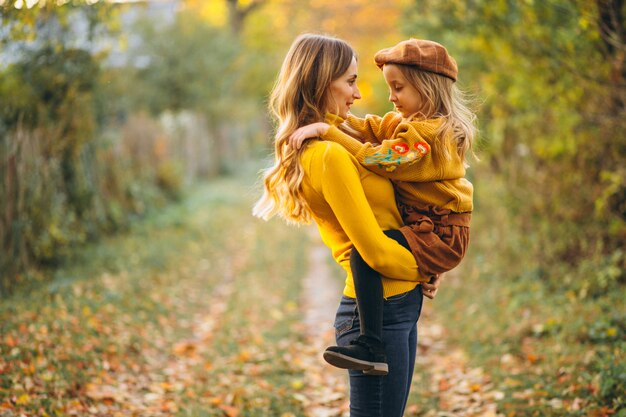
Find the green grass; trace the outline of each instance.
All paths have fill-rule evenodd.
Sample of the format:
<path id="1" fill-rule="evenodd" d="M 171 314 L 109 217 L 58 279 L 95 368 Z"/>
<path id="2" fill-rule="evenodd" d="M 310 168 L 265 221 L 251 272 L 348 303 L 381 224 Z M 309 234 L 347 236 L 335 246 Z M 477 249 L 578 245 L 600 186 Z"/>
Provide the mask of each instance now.
<path id="1" fill-rule="evenodd" d="M 289 412 L 302 416 L 300 404 L 292 395 L 301 389 L 302 370 L 290 363 L 302 341 L 298 329 L 300 318 L 298 300 L 308 242 L 304 231 L 284 226 L 280 221 L 265 223 L 251 218 L 250 209 L 254 197 L 246 184 L 236 180 L 218 180 L 193 191 L 187 199 L 133 226 L 131 232 L 84 248 L 68 264 L 57 270 L 53 280 L 34 289 L 23 290 L 0 303 L 0 410 L 11 409 L 15 414 L 61 416 L 73 414 L 216 416 L 238 412 L 240 416 L 265 416 Z"/>

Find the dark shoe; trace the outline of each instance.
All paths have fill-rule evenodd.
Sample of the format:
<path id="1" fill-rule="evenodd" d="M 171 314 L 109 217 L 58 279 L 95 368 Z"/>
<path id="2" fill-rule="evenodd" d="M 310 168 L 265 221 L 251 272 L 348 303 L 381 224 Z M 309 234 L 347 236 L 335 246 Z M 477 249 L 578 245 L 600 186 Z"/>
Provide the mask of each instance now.
<path id="1" fill-rule="evenodd" d="M 330 364 L 339 368 L 345 369 L 360 370 L 369 375 L 388 375 L 388 366 L 383 344 L 377 341 L 361 336 L 352 341 L 349 346 L 344 347 L 336 346 L 332 346 L 327 348 L 323 355 L 324 359 Z"/>

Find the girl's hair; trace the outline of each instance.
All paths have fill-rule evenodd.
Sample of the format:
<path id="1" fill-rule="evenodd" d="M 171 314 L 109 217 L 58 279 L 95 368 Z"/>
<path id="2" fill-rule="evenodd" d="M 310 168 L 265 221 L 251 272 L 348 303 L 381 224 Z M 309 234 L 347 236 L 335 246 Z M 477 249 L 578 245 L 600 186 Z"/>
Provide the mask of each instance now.
<path id="1" fill-rule="evenodd" d="M 433 141 L 433 156 L 438 163 L 450 158 L 449 152 L 448 141 L 453 140 L 456 145 L 457 153 L 464 162 L 468 153 L 474 155 L 472 150 L 477 131 L 476 124 L 476 116 L 469 106 L 469 100 L 464 92 L 460 90 L 452 79 L 435 73 L 421 70 L 413 66 L 398 64 L 390 64 L 397 66 L 407 80 L 422 96 L 430 105 L 433 113 L 421 116 L 429 118 L 441 117 L 443 121 L 437 132 L 437 136 L 440 140 Z"/>
<path id="2" fill-rule="evenodd" d="M 298 150 L 289 146 L 288 138 L 297 128 L 311 123 L 324 121 L 326 112 L 331 104 L 329 93 L 330 84 L 346 72 L 356 55 L 353 49 L 344 41 L 323 35 L 305 34 L 298 37 L 293 43 L 285 59 L 270 96 L 269 109 L 277 121 L 277 128 L 274 139 L 274 164 L 263 171 L 264 192 L 253 208 L 253 215 L 267 220 L 277 214 L 290 223 L 309 223 L 311 219 L 310 209 L 302 193 L 301 186 L 304 174 L 300 159 L 307 142 Z"/>

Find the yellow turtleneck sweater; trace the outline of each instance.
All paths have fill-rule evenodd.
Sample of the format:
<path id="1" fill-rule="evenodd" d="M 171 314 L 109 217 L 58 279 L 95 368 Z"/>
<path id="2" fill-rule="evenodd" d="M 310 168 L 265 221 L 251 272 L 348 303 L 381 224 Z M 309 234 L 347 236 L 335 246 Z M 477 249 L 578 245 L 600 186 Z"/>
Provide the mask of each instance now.
<path id="1" fill-rule="evenodd" d="M 465 163 L 459 156 L 452 140 L 448 141 L 449 159 L 441 158 L 442 162 L 435 161 L 431 151 L 441 119 L 416 120 L 408 121 L 403 120 L 401 115 L 395 112 L 389 112 L 384 116 L 368 115 L 363 119 L 350 115 L 344 123 L 362 135 L 362 142 L 343 132 L 336 126 L 344 122 L 339 116 L 327 114 L 327 122 L 332 125 L 321 138 L 341 144 L 346 149 L 363 165 L 372 171 L 393 181 L 399 202 L 414 206 L 432 205 L 459 213 L 472 212 L 473 185 L 465 178 Z"/>
<path id="2" fill-rule="evenodd" d="M 384 298 L 412 290 L 418 283 L 428 280 L 420 275 L 413 255 L 394 240 L 384 235 L 383 230 L 398 229 L 403 225 L 396 206 L 393 187 L 390 181 L 364 168 L 344 147 L 332 142 L 312 140 L 307 142 L 306 147 L 301 156 L 301 161 L 305 174 L 302 184 L 302 190 L 313 215 L 323 241 L 331 250 L 334 258 L 347 272 L 343 295 L 355 298 L 355 292 L 349 263 L 350 253 L 353 246 L 357 248 L 367 264 L 382 274 Z"/>

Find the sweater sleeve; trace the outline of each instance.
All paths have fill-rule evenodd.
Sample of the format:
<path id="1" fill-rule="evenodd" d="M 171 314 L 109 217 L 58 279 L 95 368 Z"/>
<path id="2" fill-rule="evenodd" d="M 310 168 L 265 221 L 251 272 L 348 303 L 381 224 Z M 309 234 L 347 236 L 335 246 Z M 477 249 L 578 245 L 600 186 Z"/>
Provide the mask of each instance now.
<path id="1" fill-rule="evenodd" d="M 422 281 L 415 259 L 411 253 L 394 240 L 387 237 L 381 229 L 370 207 L 363 190 L 357 168 L 347 153 L 343 152 L 338 152 L 329 146 L 324 154 L 322 172 L 322 190 L 325 200 L 330 206 L 338 221 L 346 234 L 368 265 L 386 277 L 406 281 Z"/>
<path id="2" fill-rule="evenodd" d="M 380 143 L 380 138 L 390 137 L 395 129 L 402 120 L 402 116 L 396 112 L 389 112 L 382 117 L 377 115 L 367 114 L 364 118 L 360 118 L 350 113 L 345 119 L 335 114 L 329 113 L 326 114 L 326 122 L 331 125 L 335 126 L 344 125 L 355 131 L 359 134 L 358 140 L 362 142 Z"/>
<path id="3" fill-rule="evenodd" d="M 422 133 L 410 122 L 400 122 L 393 132 L 384 132 L 389 130 L 382 124 L 377 130 L 378 134 L 386 133 L 392 136 L 386 138 L 382 136 L 378 137 L 378 143 L 367 142 L 363 143 L 340 130 L 332 125 L 321 138 L 338 143 L 345 147 L 363 166 L 379 175 L 398 181 L 416 181 L 419 176 L 419 172 L 437 172 L 437 167 L 435 167 L 430 153 L 431 147 Z M 362 126 L 368 134 L 374 132 L 368 127 Z"/>
<path id="4" fill-rule="evenodd" d="M 362 118 L 349 114 L 344 123 L 362 135 L 362 142 L 368 142 L 376 144 L 379 144 L 382 139 L 390 137 L 395 129 L 402 122 L 402 116 L 395 112 L 389 112 L 382 117 L 375 115 L 369 114 Z"/>

